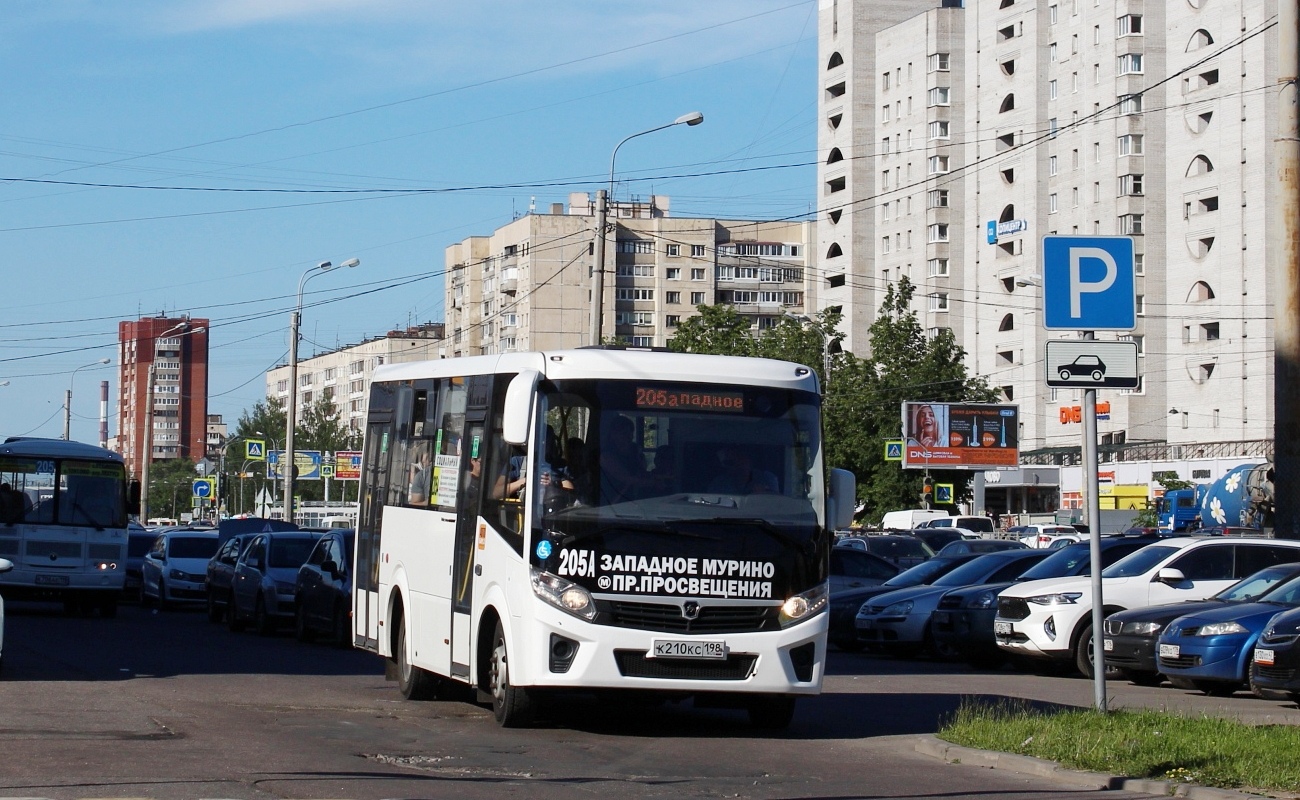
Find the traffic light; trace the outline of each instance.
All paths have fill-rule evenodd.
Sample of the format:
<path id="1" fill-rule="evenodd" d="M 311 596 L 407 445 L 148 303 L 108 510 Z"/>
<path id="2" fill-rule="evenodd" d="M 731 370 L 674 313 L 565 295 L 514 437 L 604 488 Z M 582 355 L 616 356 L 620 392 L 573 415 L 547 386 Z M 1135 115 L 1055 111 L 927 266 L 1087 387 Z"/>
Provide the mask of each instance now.
<path id="1" fill-rule="evenodd" d="M 934 485 L 930 478 L 926 477 L 923 482 L 921 497 L 922 507 L 927 509 L 931 508 L 934 498 Z"/>

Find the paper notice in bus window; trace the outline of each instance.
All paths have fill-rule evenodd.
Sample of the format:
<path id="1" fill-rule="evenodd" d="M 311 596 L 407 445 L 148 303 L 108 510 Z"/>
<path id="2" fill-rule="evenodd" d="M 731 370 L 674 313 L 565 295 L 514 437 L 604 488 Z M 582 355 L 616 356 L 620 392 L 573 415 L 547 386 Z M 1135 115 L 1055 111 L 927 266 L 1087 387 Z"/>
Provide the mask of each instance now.
<path id="1" fill-rule="evenodd" d="M 95 477 L 113 479 L 123 477 L 123 469 L 120 465 L 85 462 L 65 461 L 62 468 L 63 475 L 73 475 L 87 477 Z"/>
<path id="2" fill-rule="evenodd" d="M 455 506 L 456 498 L 459 481 L 460 455 L 437 455 L 434 462 L 435 480 L 437 496 L 437 506 Z"/>

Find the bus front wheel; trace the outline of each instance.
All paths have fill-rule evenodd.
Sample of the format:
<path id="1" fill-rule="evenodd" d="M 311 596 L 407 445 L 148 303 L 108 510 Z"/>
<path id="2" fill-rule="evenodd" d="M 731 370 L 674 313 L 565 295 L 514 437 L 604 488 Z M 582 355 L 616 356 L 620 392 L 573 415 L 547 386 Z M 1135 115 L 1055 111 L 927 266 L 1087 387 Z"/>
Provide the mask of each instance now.
<path id="1" fill-rule="evenodd" d="M 533 714 L 532 702 L 526 690 L 515 686 L 510 682 L 508 665 L 509 661 L 508 650 L 502 625 L 498 620 L 495 630 L 489 666 L 488 686 L 492 699 L 494 716 L 500 725 L 507 728 L 524 727 L 531 723 Z"/>

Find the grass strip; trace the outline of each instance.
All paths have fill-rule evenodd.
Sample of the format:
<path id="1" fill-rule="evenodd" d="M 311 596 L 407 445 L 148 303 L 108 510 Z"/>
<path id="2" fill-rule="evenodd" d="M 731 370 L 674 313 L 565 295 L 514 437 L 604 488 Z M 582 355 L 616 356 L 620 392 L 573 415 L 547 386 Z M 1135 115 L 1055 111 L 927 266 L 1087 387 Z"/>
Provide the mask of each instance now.
<path id="1" fill-rule="evenodd" d="M 1149 778 L 1223 788 L 1277 792 L 1300 792 L 1300 728 L 1282 725 L 1252 726 L 1234 721 L 1208 717 L 1191 717 L 1154 710 L 1120 710 L 1103 714 L 1092 710 L 1044 710 L 1024 701 L 1008 700 L 993 703 L 967 699 L 937 733 L 940 738 L 957 745 L 1024 755 L 1053 761 L 1070 768 L 1137 778 Z"/>

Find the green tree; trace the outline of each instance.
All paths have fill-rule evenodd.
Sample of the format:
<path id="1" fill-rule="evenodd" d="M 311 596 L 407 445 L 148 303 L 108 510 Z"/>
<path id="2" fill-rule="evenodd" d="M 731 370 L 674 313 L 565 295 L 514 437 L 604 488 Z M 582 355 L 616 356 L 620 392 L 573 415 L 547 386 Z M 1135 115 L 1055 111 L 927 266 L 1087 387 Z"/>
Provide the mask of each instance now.
<path id="1" fill-rule="evenodd" d="M 181 513 L 188 513 L 192 510 L 193 482 L 197 475 L 195 462 L 185 458 L 163 459 L 152 461 L 149 468 L 149 502 L 148 517 L 165 517 L 179 519 Z"/>
<path id="2" fill-rule="evenodd" d="M 748 356 L 755 355 L 756 343 L 750 332 L 751 322 L 730 305 L 701 305 L 696 307 L 699 314 L 680 323 L 672 339 L 668 343 L 669 348 L 678 352 Z"/>
<path id="3" fill-rule="evenodd" d="M 360 434 L 350 429 L 343 420 L 340 409 L 329 399 L 319 396 L 303 413 L 295 423 L 294 446 L 296 451 L 316 451 L 332 453 L 341 450 L 355 450 L 360 448 Z M 287 419 L 285 404 L 277 398 L 268 398 L 241 414 L 232 437 L 264 439 L 270 449 L 283 450 Z M 300 480 L 295 483 L 295 492 L 301 499 L 315 501 L 324 499 L 324 480 Z M 331 500 L 346 499 L 345 491 L 350 488 L 355 498 L 355 482 L 331 481 Z M 264 462 L 255 462 L 250 466 L 258 475 L 256 489 L 260 490 L 271 483 L 265 478 L 266 466 Z M 237 455 L 241 452 L 237 445 L 232 449 Z M 228 473 L 236 471 L 228 466 Z"/>

